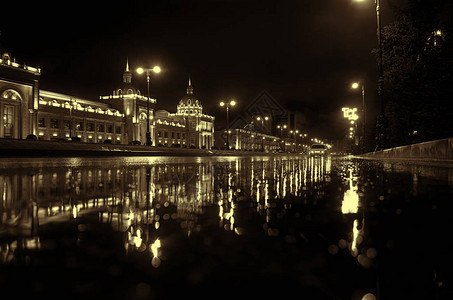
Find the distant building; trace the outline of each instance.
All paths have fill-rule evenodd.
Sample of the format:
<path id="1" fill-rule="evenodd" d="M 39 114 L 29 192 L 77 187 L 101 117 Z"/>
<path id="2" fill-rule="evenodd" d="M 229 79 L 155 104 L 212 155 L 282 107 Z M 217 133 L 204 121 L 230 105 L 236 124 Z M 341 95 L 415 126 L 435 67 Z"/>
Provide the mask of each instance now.
<path id="1" fill-rule="evenodd" d="M 158 110 L 155 114 L 156 141 L 158 146 L 177 147 L 187 147 L 186 120 L 182 117 L 178 118 L 174 117 L 171 113 L 165 110 Z"/>
<path id="2" fill-rule="evenodd" d="M 227 148 L 244 151 L 258 151 L 273 152 L 283 148 L 283 143 L 279 130 L 277 130 L 277 126 L 282 118 L 286 116 L 286 111 L 266 90 L 262 90 L 247 106 L 242 112 L 238 113 L 234 119 L 230 123 L 228 127 L 220 131 L 217 135 L 217 142 L 216 146 L 221 149 Z"/>
<path id="3" fill-rule="evenodd" d="M 37 131 L 30 134 L 36 134 L 40 140 L 67 140 L 73 137 L 80 139 L 80 141 L 90 143 L 100 143 L 109 140 L 113 143 L 123 144 L 128 143 L 127 136 L 125 117 L 121 111 L 101 102 L 93 101 L 53 92 L 40 90 L 39 95 L 39 104 L 37 112 Z"/>
<path id="4" fill-rule="evenodd" d="M 214 123 L 215 117 L 209 115 L 203 114 L 203 108 L 201 103 L 193 93 L 193 87 L 189 76 L 189 80 L 186 95 L 182 97 L 178 104 L 176 113 L 170 113 L 166 111 L 157 111 L 155 118 L 155 124 L 156 128 L 158 145 L 165 146 L 171 146 L 197 148 L 203 148 L 210 149 L 214 144 Z"/>
<path id="5" fill-rule="evenodd" d="M 113 91 L 111 95 L 100 97 L 100 101 L 115 109 L 120 110 L 123 114 L 124 137 L 125 143 L 138 142 L 142 145 L 146 143 L 147 121 L 148 117 L 149 117 L 151 140 L 155 146 L 155 132 L 153 123 L 154 113 L 156 105 L 156 99 L 150 98 L 148 102 L 148 97 L 144 96 L 132 83 L 132 74 L 127 60 L 122 84 Z"/>
<path id="6" fill-rule="evenodd" d="M 145 97 L 132 83 L 132 75 L 127 61 L 122 84 L 109 95 L 100 97 L 98 101 L 90 100 L 70 95 L 50 91 L 40 90 L 39 83 L 41 72 L 40 68 L 17 64 L 6 49 L 0 48 L 0 138 L 25 139 L 30 136 L 35 136 L 41 140 L 76 140 L 89 143 L 99 143 L 104 142 L 120 144 L 140 143 L 145 144 L 147 131 L 149 130 L 153 145 L 190 147 L 199 148 L 212 148 L 214 140 L 214 117 L 202 113 L 201 103 L 195 98 L 190 80 L 186 95 L 182 98 L 177 106 L 177 112 L 172 114 L 165 111 L 156 111 L 156 99 Z M 148 120 L 150 126 L 147 130 Z"/>
<path id="7" fill-rule="evenodd" d="M 252 130 L 246 129 L 230 129 L 229 132 L 229 142 L 230 148 L 238 150 L 249 151 L 253 151 L 274 152 L 280 149 L 279 142 L 280 144 L 280 139 L 274 136 Z"/>

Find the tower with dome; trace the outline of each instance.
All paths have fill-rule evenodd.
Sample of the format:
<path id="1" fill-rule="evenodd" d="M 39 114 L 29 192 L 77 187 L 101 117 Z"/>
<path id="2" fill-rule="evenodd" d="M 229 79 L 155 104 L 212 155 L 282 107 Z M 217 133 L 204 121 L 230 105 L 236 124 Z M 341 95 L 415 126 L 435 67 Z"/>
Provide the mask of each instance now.
<path id="1" fill-rule="evenodd" d="M 141 145 L 146 143 L 147 123 L 147 118 L 153 119 L 157 100 L 152 98 L 149 99 L 145 96 L 141 94 L 140 90 L 135 87 L 132 82 L 132 73 L 130 70 L 128 58 L 127 60 L 125 70 L 123 74 L 123 83 L 114 89 L 111 95 L 99 97 L 101 101 L 124 113 L 124 124 L 125 130 L 124 134 L 127 141 L 132 142 L 138 141 Z M 154 126 L 151 121 L 149 130 L 151 135 L 151 140 L 155 146 Z M 147 114 L 148 110 L 146 105 L 149 105 L 149 117 Z"/>
<path id="2" fill-rule="evenodd" d="M 157 111 L 155 117 L 158 145 L 171 146 L 175 145 L 180 147 L 195 148 L 210 149 L 214 144 L 214 123 L 215 117 L 203 113 L 203 108 L 200 100 L 195 95 L 190 76 L 189 75 L 188 85 L 186 89 L 186 94 L 180 100 L 177 105 L 177 109 L 176 113 L 171 113 L 161 110 Z M 174 135 L 174 131 L 168 132 L 170 130 L 175 130 L 170 127 L 165 125 L 172 122 L 175 124 L 184 124 Z"/>

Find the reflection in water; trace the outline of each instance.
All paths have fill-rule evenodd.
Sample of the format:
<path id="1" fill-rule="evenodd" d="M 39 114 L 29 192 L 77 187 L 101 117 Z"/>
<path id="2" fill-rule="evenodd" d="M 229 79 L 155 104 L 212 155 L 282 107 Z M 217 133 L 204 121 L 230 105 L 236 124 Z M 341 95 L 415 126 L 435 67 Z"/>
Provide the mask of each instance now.
<path id="1" fill-rule="evenodd" d="M 386 251 L 394 251 L 398 244 L 395 232 L 408 232 L 421 214 L 408 219 L 412 197 L 426 197 L 426 171 L 413 167 L 408 173 L 399 166 L 360 164 L 354 161 L 317 157 L 276 156 L 272 157 L 212 158 L 128 158 L 114 159 L 22 160 L 7 164 L 0 161 L 0 267 L 32 266 L 42 261 L 52 264 L 56 255 L 53 267 L 74 277 L 77 282 L 87 279 L 82 291 L 106 291 L 96 287 L 91 290 L 87 288 L 99 275 L 98 283 L 118 278 L 110 295 L 132 286 L 133 293 L 153 290 L 157 294 L 166 295 L 152 284 L 166 288 L 215 286 L 223 289 L 225 281 L 235 287 L 258 286 L 265 296 L 271 286 L 281 293 L 281 287 L 320 291 L 325 298 L 359 299 L 377 294 L 375 268 L 389 259 L 394 267 L 402 258 L 393 259 Z M 425 229 L 441 220 L 436 215 L 421 227 L 426 236 L 436 235 L 437 231 Z M 93 270 L 88 268 L 94 261 L 104 262 L 97 274 L 88 276 Z M 438 208 L 448 201 L 428 205 L 428 211 L 441 212 Z M 421 237 L 416 237 L 417 247 L 404 245 L 412 251 L 400 251 L 407 255 L 417 250 Z M 121 294 L 124 298 L 135 299 L 153 296 L 145 293 L 146 297 Z M 0 268 L 0 285 L 11 276 L 3 276 Z M 63 290 L 75 288 L 59 282 Z M 436 280 L 443 275 L 436 266 Z M 33 278 L 31 286 L 42 288 Z M 307 299 L 324 298 L 317 294 Z M 392 181 L 404 184 L 389 186 Z M 423 215 L 427 214 L 426 207 L 422 206 Z M 64 278 L 59 274 L 52 279 Z M 105 259 L 109 252 L 111 261 Z M 72 275 L 76 271 L 84 275 Z"/>
<path id="2" fill-rule="evenodd" d="M 370 268 L 372 264 L 371 259 L 375 258 L 375 255 L 371 257 L 366 255 L 369 246 L 365 242 L 365 215 L 364 206 L 360 202 L 360 196 L 364 194 L 359 193 L 359 172 L 357 164 L 353 164 L 352 162 L 347 161 L 339 165 L 341 166 L 340 171 L 344 184 L 346 185 L 342 201 L 341 211 L 352 228 L 349 234 L 348 243 L 343 239 L 340 240 L 339 245 L 344 247 L 347 244 L 351 254 L 363 268 Z"/>
<path id="3" fill-rule="evenodd" d="M 359 197 L 357 183 L 358 179 L 357 175 L 353 175 L 353 166 L 351 165 L 348 169 L 348 177 L 346 178 L 348 182 L 348 189 L 345 191 L 342 203 L 342 209 L 341 209 L 343 214 L 356 213 L 358 212 L 359 204 Z"/>
<path id="4" fill-rule="evenodd" d="M 160 247 L 161 239 L 156 239 L 152 233 L 160 228 L 163 222 L 174 220 L 180 221 L 180 228 L 190 236 L 193 231 L 200 231 L 202 224 L 199 220 L 207 208 L 215 203 L 218 207 L 218 223 L 226 230 L 241 234 L 244 230 L 237 224 L 238 201 L 249 200 L 256 203 L 256 211 L 265 216 L 265 228 L 273 217 L 269 209 L 273 207 L 273 199 L 285 199 L 288 195 L 307 198 L 324 183 L 330 172 L 330 158 L 317 158 L 301 159 L 287 158 L 254 157 L 247 159 L 190 159 L 177 164 L 170 161 L 147 161 L 122 165 L 111 161 L 107 163 L 91 161 L 87 163 L 80 159 L 68 159 L 67 165 L 55 163 L 47 167 L 40 163 L 13 169 L 0 169 L 1 217 L 0 221 L 1 233 L 18 234 L 29 236 L 20 243 L 28 249 L 39 248 L 39 228 L 53 222 L 65 222 L 97 213 L 99 222 L 110 224 L 116 230 L 126 233 L 124 240 L 124 249 L 142 252 L 149 247 L 154 257 L 158 257 L 156 249 Z M 15 249 L 15 243 L 2 247 L 2 256 L 5 257 Z M 265 232 L 271 235 L 277 234 L 277 230 L 266 228 Z"/>
<path id="5" fill-rule="evenodd" d="M 358 255 L 358 248 L 356 247 L 362 243 L 363 239 L 363 227 L 362 227 L 357 219 L 355 219 L 353 223 L 352 232 L 352 237 L 351 252 L 354 257 Z M 359 228 L 360 225 L 360 230 Z"/>

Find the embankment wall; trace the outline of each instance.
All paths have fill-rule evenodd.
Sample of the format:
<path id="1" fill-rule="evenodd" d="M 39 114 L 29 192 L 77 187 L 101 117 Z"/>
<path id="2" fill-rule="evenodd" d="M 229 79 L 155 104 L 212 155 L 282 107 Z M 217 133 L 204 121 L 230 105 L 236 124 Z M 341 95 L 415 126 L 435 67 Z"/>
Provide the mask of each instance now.
<path id="1" fill-rule="evenodd" d="M 397 147 L 374 152 L 367 153 L 362 155 L 363 157 L 378 158 L 397 158 L 414 159 L 437 160 L 453 160 L 453 138 L 448 138 L 426 142 L 415 144 Z"/>

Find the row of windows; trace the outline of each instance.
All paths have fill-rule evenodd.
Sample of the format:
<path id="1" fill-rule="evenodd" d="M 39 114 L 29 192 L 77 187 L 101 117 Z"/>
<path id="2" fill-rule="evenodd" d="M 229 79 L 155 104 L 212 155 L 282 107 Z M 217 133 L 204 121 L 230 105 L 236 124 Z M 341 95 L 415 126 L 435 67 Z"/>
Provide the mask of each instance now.
<path id="1" fill-rule="evenodd" d="M 98 123 L 96 127 L 95 122 L 86 122 L 86 131 L 93 131 L 101 132 L 114 133 L 114 129 L 116 134 L 122 134 L 122 127 L 117 125 L 116 129 L 113 124 L 109 124 L 105 125 L 104 123 Z M 50 129 L 60 129 L 60 119 L 50 119 Z M 83 131 L 85 127 L 84 126 L 85 121 L 76 120 L 72 122 L 74 122 L 74 126 L 76 130 Z M 47 126 L 45 118 L 38 118 L 38 126 L 42 128 L 46 128 Z M 63 120 L 63 128 L 69 130 L 71 126 L 71 120 Z"/>
<path id="2" fill-rule="evenodd" d="M 175 138 L 180 139 L 182 136 L 182 139 L 185 139 L 185 133 L 176 132 L 175 134 L 175 132 L 171 132 L 171 138 Z M 163 131 L 158 131 L 158 137 L 161 137 L 168 138 L 168 133 L 167 131 L 161 132 Z"/>

